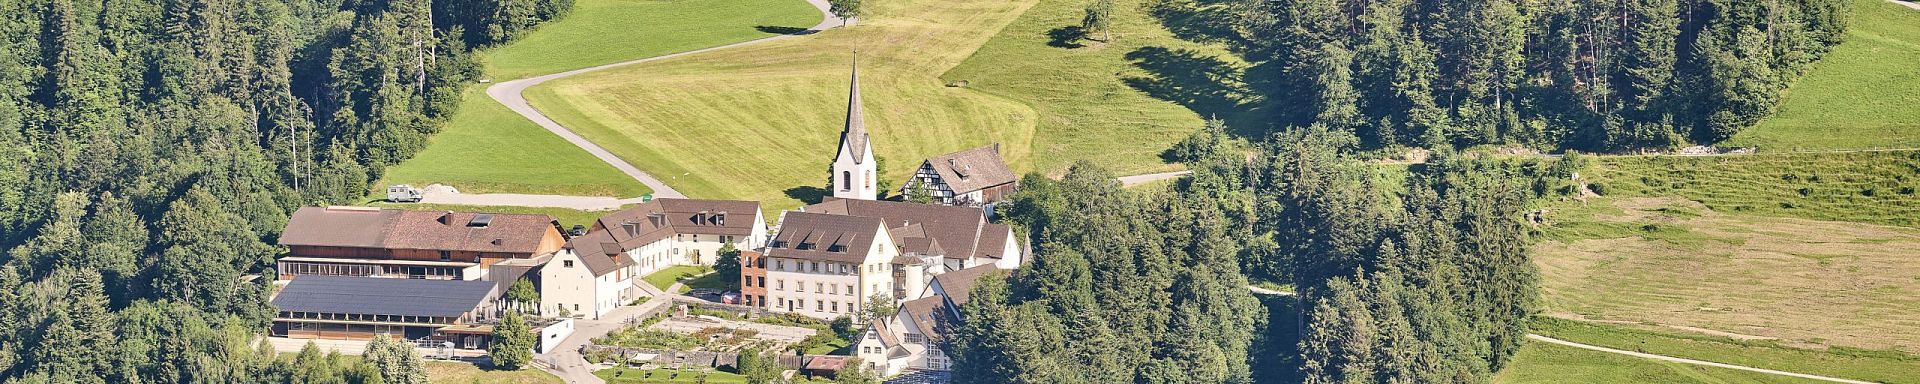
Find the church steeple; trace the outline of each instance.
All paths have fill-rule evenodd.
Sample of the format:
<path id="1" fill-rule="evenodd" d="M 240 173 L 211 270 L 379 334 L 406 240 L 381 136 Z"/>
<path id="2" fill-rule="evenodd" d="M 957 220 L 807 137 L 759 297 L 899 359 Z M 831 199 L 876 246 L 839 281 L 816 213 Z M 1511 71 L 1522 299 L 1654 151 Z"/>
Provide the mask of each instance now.
<path id="1" fill-rule="evenodd" d="M 867 159 L 864 153 L 868 144 L 868 134 L 864 125 L 858 70 L 857 52 L 855 52 L 850 83 L 850 97 L 847 110 L 845 129 L 843 136 L 841 151 L 850 151 L 854 161 L 857 164 L 865 163 Z"/>
<path id="2" fill-rule="evenodd" d="M 833 195 L 839 198 L 873 200 L 878 198 L 877 179 L 877 161 L 869 161 L 874 156 L 869 134 L 865 127 L 860 92 L 857 56 L 856 52 L 852 70 L 845 128 L 833 165 L 832 186 Z"/>

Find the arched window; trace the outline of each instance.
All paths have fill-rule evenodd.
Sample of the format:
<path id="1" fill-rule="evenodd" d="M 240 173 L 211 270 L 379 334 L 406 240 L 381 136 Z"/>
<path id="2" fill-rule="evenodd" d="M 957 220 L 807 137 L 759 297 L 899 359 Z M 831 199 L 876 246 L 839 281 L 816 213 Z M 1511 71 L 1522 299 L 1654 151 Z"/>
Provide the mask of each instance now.
<path id="1" fill-rule="evenodd" d="M 851 191 L 851 175 L 850 171 L 842 171 L 841 179 L 842 183 L 842 191 Z"/>

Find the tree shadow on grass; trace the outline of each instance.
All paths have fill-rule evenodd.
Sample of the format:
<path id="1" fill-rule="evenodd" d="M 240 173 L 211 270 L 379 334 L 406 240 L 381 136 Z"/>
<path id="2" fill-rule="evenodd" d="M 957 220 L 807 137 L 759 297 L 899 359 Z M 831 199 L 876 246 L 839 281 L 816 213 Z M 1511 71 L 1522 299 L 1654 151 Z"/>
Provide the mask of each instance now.
<path id="1" fill-rule="evenodd" d="M 1085 47 L 1078 42 L 1086 37 L 1086 31 L 1080 26 L 1066 26 L 1050 30 L 1046 33 L 1050 39 L 1047 45 L 1053 47 L 1071 49 Z"/>
<path id="2" fill-rule="evenodd" d="M 785 35 L 802 35 L 815 33 L 817 32 L 804 27 L 777 26 L 761 25 L 754 28 L 760 32 Z"/>
<path id="3" fill-rule="evenodd" d="M 1162 2 L 1153 6 L 1150 12 L 1159 22 L 1179 39 L 1196 42 L 1225 44 L 1237 51 L 1245 47 L 1246 42 L 1235 29 L 1242 19 L 1235 11 L 1234 0 L 1194 0 L 1190 2 Z"/>
<path id="4" fill-rule="evenodd" d="M 1265 131 L 1258 126 L 1254 97 L 1241 80 L 1243 69 L 1219 58 L 1188 49 L 1170 49 L 1163 47 L 1151 46 L 1138 49 L 1125 55 L 1135 66 L 1148 72 L 1149 76 L 1135 76 L 1122 79 L 1124 83 L 1152 97 L 1179 104 L 1207 118 L 1224 120 L 1234 132 L 1250 138 Z"/>
<path id="5" fill-rule="evenodd" d="M 814 186 L 799 186 L 784 190 L 785 195 L 809 205 L 821 203 L 829 193 L 826 189 Z"/>

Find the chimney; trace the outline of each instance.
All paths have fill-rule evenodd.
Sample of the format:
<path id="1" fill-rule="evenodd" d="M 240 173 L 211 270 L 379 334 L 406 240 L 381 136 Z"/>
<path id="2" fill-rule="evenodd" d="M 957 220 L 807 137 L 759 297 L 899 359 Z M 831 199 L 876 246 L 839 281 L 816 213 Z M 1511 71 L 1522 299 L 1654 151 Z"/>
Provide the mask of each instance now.
<path id="1" fill-rule="evenodd" d="M 438 223 L 445 225 L 452 225 L 451 217 L 453 213 L 452 211 L 444 211 L 441 216 L 435 219 Z"/>

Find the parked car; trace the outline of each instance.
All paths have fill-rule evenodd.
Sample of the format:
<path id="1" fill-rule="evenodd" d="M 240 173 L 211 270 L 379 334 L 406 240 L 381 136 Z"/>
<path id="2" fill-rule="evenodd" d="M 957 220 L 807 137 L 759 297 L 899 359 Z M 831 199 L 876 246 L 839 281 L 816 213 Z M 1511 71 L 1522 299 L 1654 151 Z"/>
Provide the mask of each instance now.
<path id="1" fill-rule="evenodd" d="M 739 300 L 741 296 L 739 292 L 730 291 L 721 294 L 721 302 L 727 304 L 740 304 Z"/>

